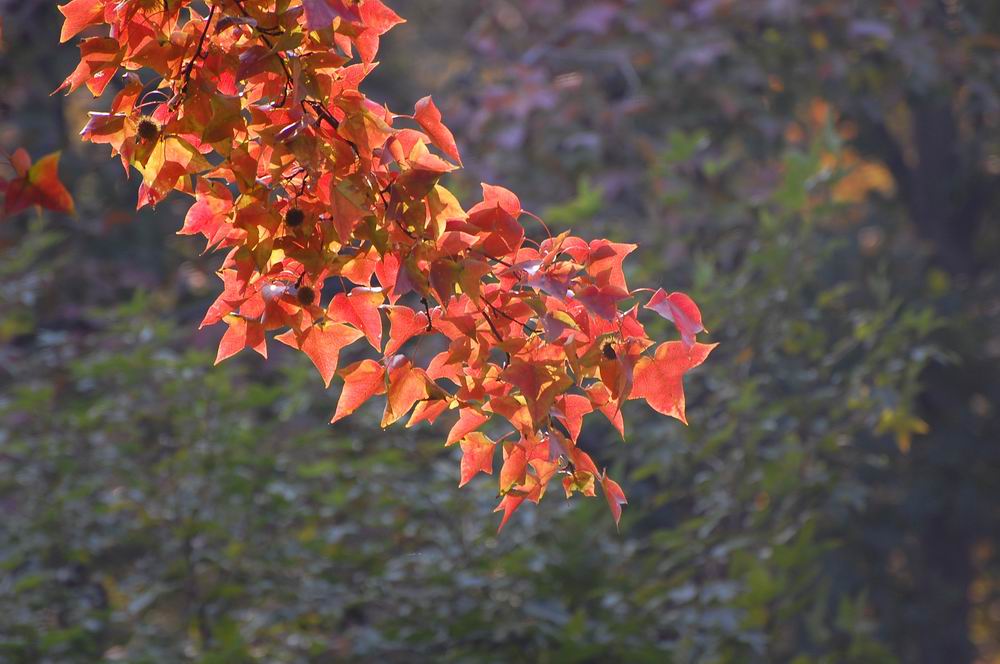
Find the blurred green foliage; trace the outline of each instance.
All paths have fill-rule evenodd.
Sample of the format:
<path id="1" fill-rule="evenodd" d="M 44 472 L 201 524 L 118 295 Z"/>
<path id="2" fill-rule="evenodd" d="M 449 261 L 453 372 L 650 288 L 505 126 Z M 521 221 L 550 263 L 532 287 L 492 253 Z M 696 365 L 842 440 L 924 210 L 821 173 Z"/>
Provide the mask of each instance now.
<path id="1" fill-rule="evenodd" d="M 194 330 L 214 291 L 213 263 L 186 241 L 167 239 L 179 209 L 164 204 L 155 217 L 122 226 L 132 194 L 100 153 L 83 152 L 71 137 L 82 108 L 46 98 L 73 56 L 42 57 L 58 39 L 54 8 L 3 2 L 8 49 L 0 69 L 8 110 L 0 136 L 39 152 L 65 146 L 81 219 L 19 218 L 0 231 L 0 662 L 321 662 L 338 661 L 750 663 L 988 662 L 997 657 L 1000 626 L 1000 453 L 995 446 L 999 389 L 995 229 L 977 221 L 971 242 L 945 243 L 919 219 L 881 134 L 872 139 L 858 113 L 952 99 L 983 155 L 945 173 L 953 187 L 985 178 L 997 135 L 987 113 L 996 94 L 995 52 L 981 45 L 998 27 L 990 3 L 966 3 L 941 24 L 873 3 L 770 2 L 626 3 L 582 2 L 476 3 L 436 0 L 398 9 L 414 21 L 390 38 L 376 86 L 401 108 L 434 87 L 462 143 L 469 176 L 516 187 L 552 224 L 642 244 L 630 261 L 630 281 L 686 290 L 699 301 L 718 351 L 688 381 L 690 428 L 629 403 L 627 443 L 603 422 L 588 423 L 581 444 L 619 478 L 629 497 L 619 535 L 600 501 L 563 501 L 556 495 L 521 511 L 498 538 L 489 477 L 459 492 L 456 451 L 442 448 L 443 431 L 428 428 L 379 430 L 374 410 L 329 427 L 334 401 L 305 359 L 280 353 L 266 364 L 251 356 L 211 367 L 214 333 Z M 952 29 L 977 39 L 964 59 L 952 59 Z M 979 219 L 996 219 L 995 195 L 979 194 Z M 885 164 L 896 186 L 882 187 L 866 164 Z M 972 97 L 950 88 L 956 71 L 975 85 Z M 414 47 L 435 66 L 414 67 Z M 832 110 L 811 116 L 818 95 Z M 469 34 L 465 47 L 442 36 Z"/>

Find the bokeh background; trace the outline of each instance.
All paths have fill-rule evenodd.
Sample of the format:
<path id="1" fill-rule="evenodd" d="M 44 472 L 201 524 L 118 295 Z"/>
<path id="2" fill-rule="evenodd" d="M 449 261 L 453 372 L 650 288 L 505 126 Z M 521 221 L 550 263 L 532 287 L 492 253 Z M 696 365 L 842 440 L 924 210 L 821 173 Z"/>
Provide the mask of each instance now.
<path id="1" fill-rule="evenodd" d="M 199 241 L 175 236 L 188 202 L 178 194 L 152 212 L 133 213 L 135 188 L 101 149 L 80 144 L 75 136 L 100 100 L 48 96 L 75 64 L 76 48 L 57 45 L 60 17 L 53 1 L 0 0 L 5 48 L 0 54 L 0 146 L 63 152 L 63 175 L 77 199 L 77 218 L 28 213 L 0 225 L 0 661 L 21 664 L 95 662 L 536 662 L 997 664 L 1000 652 L 1000 3 L 990 0 L 400 0 L 389 3 L 411 21 L 385 38 L 381 65 L 365 91 L 402 111 L 432 92 L 458 139 L 467 167 L 452 183 L 468 202 L 482 179 L 509 187 L 556 229 L 642 244 L 630 260 L 629 281 L 689 291 L 700 304 L 718 351 L 688 379 L 689 428 L 630 403 L 626 443 L 596 420 L 585 429 L 581 444 L 621 481 L 630 499 L 618 534 L 602 500 L 564 502 L 557 494 L 519 512 L 499 537 L 490 477 L 458 491 L 457 457 L 435 428 L 379 430 L 374 410 L 328 426 L 336 400 L 301 354 L 211 363 L 221 329 L 195 330 L 217 289 L 217 257 L 201 256 Z"/>

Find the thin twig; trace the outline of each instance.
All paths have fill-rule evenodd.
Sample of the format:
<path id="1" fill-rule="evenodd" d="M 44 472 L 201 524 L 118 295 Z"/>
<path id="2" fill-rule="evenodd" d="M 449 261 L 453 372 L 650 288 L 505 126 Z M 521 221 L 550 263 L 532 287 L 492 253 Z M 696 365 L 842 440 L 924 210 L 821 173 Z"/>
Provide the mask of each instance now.
<path id="1" fill-rule="evenodd" d="M 211 8 L 200 37 L 194 54 L 186 66 L 182 74 L 183 82 L 181 89 L 182 93 L 186 91 L 192 74 L 195 63 L 201 57 L 201 53 L 207 36 L 208 31 L 218 6 L 213 4 Z"/>

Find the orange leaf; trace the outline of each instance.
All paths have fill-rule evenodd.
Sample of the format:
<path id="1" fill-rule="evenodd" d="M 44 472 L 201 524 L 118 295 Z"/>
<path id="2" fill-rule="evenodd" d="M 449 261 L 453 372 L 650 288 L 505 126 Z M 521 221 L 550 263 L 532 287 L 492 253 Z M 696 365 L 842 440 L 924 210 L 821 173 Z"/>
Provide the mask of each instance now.
<path id="1" fill-rule="evenodd" d="M 684 293 L 676 292 L 668 295 L 663 289 L 658 289 L 644 307 L 657 312 L 664 318 L 673 322 L 681 334 L 683 343 L 689 347 L 693 345 L 696 333 L 705 331 L 702 322 L 701 313 L 694 301 Z"/>
<path id="2" fill-rule="evenodd" d="M 394 354 L 412 337 L 428 332 L 428 320 L 425 312 L 417 312 L 410 308 L 402 305 L 394 305 L 387 308 L 390 325 L 390 337 L 384 352 L 387 357 Z"/>
<path id="3" fill-rule="evenodd" d="M 526 475 L 528 461 L 526 448 L 520 443 L 508 443 L 503 446 L 504 462 L 500 474 L 499 481 L 500 493 L 505 494 L 516 485 L 524 483 Z"/>
<path id="4" fill-rule="evenodd" d="M 601 485 L 608 504 L 615 521 L 616 527 L 618 526 L 622 512 L 622 505 L 627 504 L 627 500 L 624 493 L 619 484 L 609 478 L 606 472 L 601 476 Z"/>
<path id="5" fill-rule="evenodd" d="M 382 365 L 372 359 L 365 359 L 344 369 L 339 373 L 345 378 L 345 384 L 341 393 L 336 411 L 331 421 L 332 424 L 351 414 L 372 397 L 386 392 L 385 379 L 385 370 Z"/>
<path id="6" fill-rule="evenodd" d="M 328 388 L 337 369 L 341 349 L 353 343 L 362 337 L 363 333 L 356 329 L 347 325 L 335 323 L 321 323 L 309 327 L 304 333 L 298 334 L 292 329 L 276 337 L 276 340 L 303 351 L 313 362 Z"/>
<path id="7" fill-rule="evenodd" d="M 104 0 L 71 0 L 66 4 L 58 7 L 59 11 L 64 15 L 65 19 L 60 38 L 60 43 L 65 43 L 88 27 L 103 22 L 104 12 Z"/>
<path id="8" fill-rule="evenodd" d="M 593 411 L 594 409 L 590 399 L 584 396 L 576 394 L 569 394 L 557 399 L 555 406 L 557 417 L 566 427 L 570 434 L 570 438 L 575 442 L 579 436 L 585 415 Z"/>
<path id="9" fill-rule="evenodd" d="M 477 429 L 490 419 L 490 416 L 482 413 L 474 408 L 467 407 L 460 409 L 460 418 L 450 431 L 447 438 L 446 445 L 450 445 L 462 439 Z"/>
<path id="10" fill-rule="evenodd" d="M 427 96 L 416 102 L 414 118 L 430 138 L 432 142 L 446 154 L 461 165 L 461 158 L 453 134 L 442 122 L 442 116 L 431 97 Z"/>
<path id="11" fill-rule="evenodd" d="M 75 206 L 71 195 L 59 179 L 58 172 L 60 153 L 56 152 L 43 157 L 33 165 L 30 165 L 30 158 L 23 149 L 18 149 L 10 160 L 19 176 L 7 184 L 4 205 L 4 215 L 11 215 L 35 205 L 59 212 L 75 213 Z"/>
<path id="12" fill-rule="evenodd" d="M 480 432 L 473 432 L 466 436 L 460 443 L 463 454 L 461 462 L 460 487 L 465 486 L 479 471 L 491 475 L 493 468 L 493 456 L 496 443 Z"/>
<path id="13" fill-rule="evenodd" d="M 263 326 L 258 322 L 248 320 L 240 316 L 229 314 L 223 319 L 229 326 L 220 342 L 215 363 L 217 365 L 248 347 L 252 348 L 266 359 L 267 355 L 266 343 Z"/>
<path id="14" fill-rule="evenodd" d="M 86 85 L 95 97 L 99 97 L 114 77 L 114 73 L 122 62 L 123 52 L 123 47 L 116 39 L 100 37 L 86 38 L 80 43 L 81 61 L 78 66 L 55 92 L 61 91 L 68 88 L 68 92 L 73 92 L 82 85 Z"/>
<path id="15" fill-rule="evenodd" d="M 537 502 L 540 497 L 541 491 L 541 487 L 536 479 L 532 476 L 527 476 L 524 485 L 505 494 L 503 498 L 493 512 L 497 512 L 502 510 L 504 514 L 497 531 L 499 533 L 515 511 L 521 506 L 526 499 Z"/>
<path id="16" fill-rule="evenodd" d="M 406 415 L 417 401 L 427 398 L 429 394 L 428 387 L 429 380 L 424 370 L 413 366 L 409 360 L 398 354 L 390 362 L 387 401 L 381 425 L 384 429 Z"/>
<path id="17" fill-rule="evenodd" d="M 330 319 L 336 322 L 348 323 L 361 330 L 367 338 L 370 344 L 377 350 L 381 348 L 382 332 L 382 319 L 379 307 L 383 304 L 385 298 L 381 290 L 364 287 L 353 288 L 349 293 L 337 293 L 328 306 L 327 314 Z"/>
<path id="18" fill-rule="evenodd" d="M 590 253 L 587 271 L 594 279 L 597 284 L 602 287 L 608 286 L 627 291 L 627 287 L 622 264 L 626 256 L 636 249 L 638 245 L 632 244 L 615 243 L 607 240 L 595 240 L 590 243 Z"/>
<path id="19" fill-rule="evenodd" d="M 629 399 L 646 399 L 650 406 L 658 412 L 678 419 L 687 424 L 685 413 L 685 401 L 682 378 L 687 371 L 702 364 L 717 344 L 708 345 L 696 343 L 689 347 L 680 342 L 673 341 L 662 344 L 657 348 L 653 357 L 642 357 L 636 364 L 633 377 L 634 386 Z"/>

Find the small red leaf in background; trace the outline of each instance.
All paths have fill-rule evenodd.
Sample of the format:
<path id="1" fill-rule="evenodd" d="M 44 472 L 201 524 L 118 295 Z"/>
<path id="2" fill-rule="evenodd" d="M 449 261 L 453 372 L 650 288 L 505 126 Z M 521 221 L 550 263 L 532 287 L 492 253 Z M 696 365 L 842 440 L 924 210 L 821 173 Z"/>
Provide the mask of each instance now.
<path id="1" fill-rule="evenodd" d="M 10 157 L 11 164 L 15 170 L 16 177 L 5 184 L 4 216 L 12 215 L 35 205 L 58 212 L 74 214 L 75 207 L 72 197 L 60 180 L 58 174 L 59 152 L 52 153 L 42 158 L 33 165 L 26 151 L 19 149 Z"/>

